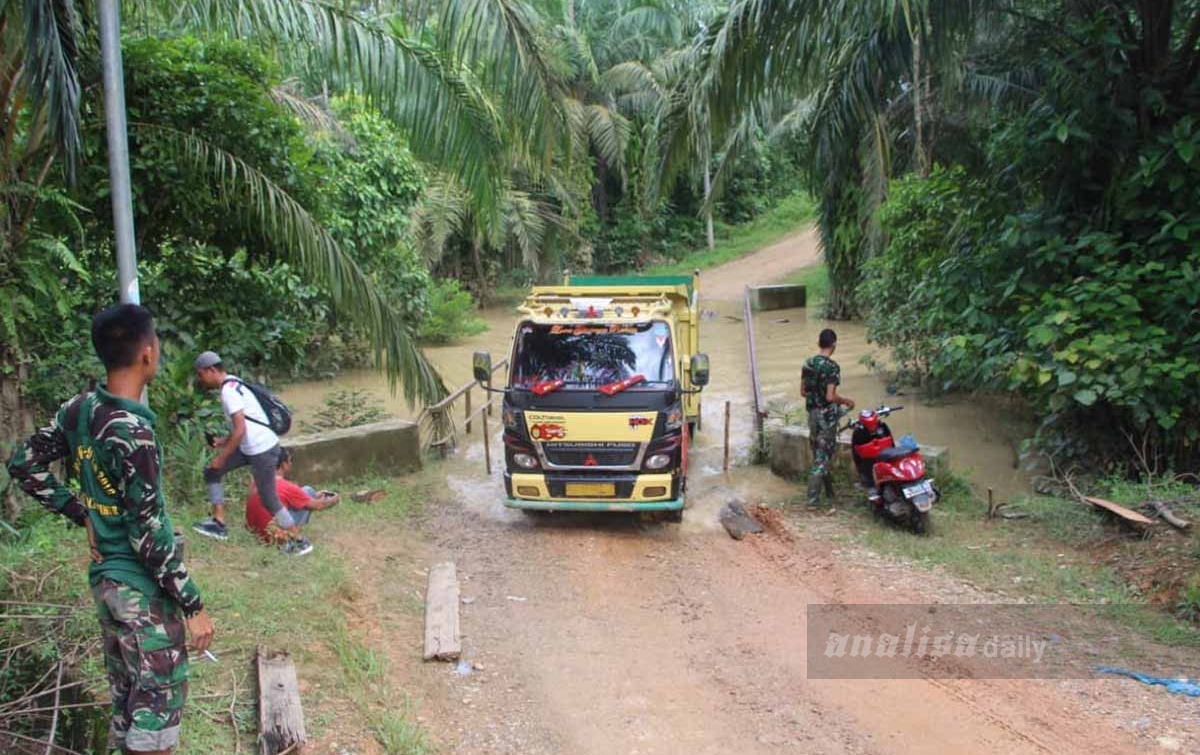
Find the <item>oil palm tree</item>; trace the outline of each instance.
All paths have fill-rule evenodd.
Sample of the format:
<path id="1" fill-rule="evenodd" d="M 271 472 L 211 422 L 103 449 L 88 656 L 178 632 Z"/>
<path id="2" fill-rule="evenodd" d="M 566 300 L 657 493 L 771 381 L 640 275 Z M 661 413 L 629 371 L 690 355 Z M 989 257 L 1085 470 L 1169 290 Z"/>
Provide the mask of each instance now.
<path id="1" fill-rule="evenodd" d="M 516 0 L 449 0 L 411 24 L 348 9 L 344 4 L 314 0 L 166 0 L 141 7 L 142 31 L 219 34 L 252 39 L 275 54 L 288 69 L 325 71 L 333 88 L 363 96 L 405 132 L 416 155 L 446 172 L 487 211 L 503 205 L 513 144 L 533 167 L 545 165 L 560 136 L 561 110 L 534 34 L 530 11 Z M 54 164 L 71 176 L 80 158 L 80 105 L 84 70 L 94 70 L 98 51 L 83 31 L 87 5 L 73 0 L 0 0 L 0 119 L 5 147 L 0 159 L 5 269 L 29 243 L 27 221 Z M 144 123 L 142 136 L 173 149 L 182 165 L 208 175 L 230 208 L 250 215 L 311 280 L 329 288 L 336 306 L 369 335 L 394 387 L 400 386 L 410 401 L 435 397 L 445 390 L 408 330 L 351 259 L 287 191 L 269 180 L 262 172 L 212 145 L 200 134 L 176 132 Z M 18 330 L 14 313 L 5 311 L 6 329 Z M 494 97 L 507 103 L 502 113 L 491 105 Z"/>
<path id="2" fill-rule="evenodd" d="M 964 67 L 964 54 L 982 16 L 1006 5 L 1005 0 L 837 0 L 819 3 L 806 0 L 739 0 L 698 44 L 699 70 L 676 96 L 664 127 L 663 170 L 667 175 L 698 153 L 697 135 L 733 144 L 749 123 L 762 123 L 769 113 L 791 113 L 791 123 L 799 112 L 808 141 L 805 159 L 810 184 L 820 197 L 819 226 L 832 284 L 828 306 L 832 316 L 847 317 L 854 313 L 853 288 L 857 282 L 859 262 L 877 240 L 873 232 L 874 209 L 884 195 L 898 147 L 904 152 L 900 159 L 922 171 L 930 165 L 934 132 L 930 117 L 940 73 Z"/>

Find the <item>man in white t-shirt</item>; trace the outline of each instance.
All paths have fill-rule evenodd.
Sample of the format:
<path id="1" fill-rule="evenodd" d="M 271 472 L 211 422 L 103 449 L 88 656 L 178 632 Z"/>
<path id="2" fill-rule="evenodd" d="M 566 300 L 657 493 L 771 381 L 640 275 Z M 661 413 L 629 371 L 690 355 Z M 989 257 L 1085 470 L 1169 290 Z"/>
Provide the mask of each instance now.
<path id="1" fill-rule="evenodd" d="M 291 555 L 304 555 L 312 550 L 311 544 L 299 534 L 299 529 L 287 508 L 280 503 L 276 488 L 276 469 L 281 449 L 278 436 L 270 429 L 267 415 L 248 386 L 238 378 L 227 373 L 219 355 L 211 350 L 198 355 L 194 363 L 198 383 L 205 388 L 220 391 L 222 408 L 230 427 L 230 435 L 212 440 L 211 446 L 220 450 L 203 472 L 213 513 L 208 519 L 193 525 L 193 529 L 200 534 L 224 541 L 228 536 L 225 517 L 225 495 L 222 480 L 227 473 L 244 466 L 249 466 L 264 507 L 274 516 L 276 523 L 293 537 L 280 549 Z"/>

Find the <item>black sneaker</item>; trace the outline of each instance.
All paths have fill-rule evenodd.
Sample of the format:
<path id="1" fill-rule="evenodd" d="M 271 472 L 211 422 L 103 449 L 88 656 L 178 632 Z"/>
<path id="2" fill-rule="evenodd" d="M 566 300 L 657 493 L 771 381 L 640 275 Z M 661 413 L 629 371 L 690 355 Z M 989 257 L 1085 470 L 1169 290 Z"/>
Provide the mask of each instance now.
<path id="1" fill-rule="evenodd" d="M 193 530 L 202 535 L 221 541 L 227 540 L 228 536 L 226 525 L 212 517 L 207 518 L 209 519 L 193 524 Z"/>
<path id="2" fill-rule="evenodd" d="M 295 556 L 302 556 L 311 553 L 314 549 L 309 540 L 305 537 L 299 537 L 301 538 L 291 539 L 284 545 L 280 547 L 280 551 L 286 555 Z"/>

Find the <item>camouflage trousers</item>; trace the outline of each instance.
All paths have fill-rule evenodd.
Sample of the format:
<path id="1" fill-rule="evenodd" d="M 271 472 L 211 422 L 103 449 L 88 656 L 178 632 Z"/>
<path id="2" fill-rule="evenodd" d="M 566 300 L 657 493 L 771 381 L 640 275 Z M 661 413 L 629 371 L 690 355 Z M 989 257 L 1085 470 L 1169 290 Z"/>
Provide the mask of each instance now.
<path id="1" fill-rule="evenodd" d="M 820 506 L 822 488 L 829 484 L 830 476 L 830 465 L 836 452 L 838 416 L 834 405 L 823 409 L 812 409 L 808 414 L 809 435 L 812 460 L 809 475 L 807 491 L 807 501 L 810 506 Z"/>
<path id="2" fill-rule="evenodd" d="M 112 699 L 109 747 L 134 752 L 172 749 L 178 744 L 182 711 L 187 694 L 188 661 L 185 643 L 185 627 L 181 610 L 174 602 L 147 595 L 126 585 L 106 579 L 92 588 L 102 632 L 102 640 Z"/>

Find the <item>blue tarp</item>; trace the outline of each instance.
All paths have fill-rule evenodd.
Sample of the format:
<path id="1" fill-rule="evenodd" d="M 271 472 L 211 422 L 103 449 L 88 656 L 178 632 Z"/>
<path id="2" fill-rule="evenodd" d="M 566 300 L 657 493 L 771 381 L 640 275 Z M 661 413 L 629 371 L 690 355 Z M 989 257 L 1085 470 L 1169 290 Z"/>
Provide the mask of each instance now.
<path id="1" fill-rule="evenodd" d="M 1184 679 L 1174 679 L 1151 676 L 1137 672 L 1110 666 L 1098 666 L 1096 670 L 1102 673 L 1116 675 L 1125 676 L 1145 684 L 1165 686 L 1169 693 L 1182 694 L 1191 697 L 1200 697 L 1200 681 Z"/>

